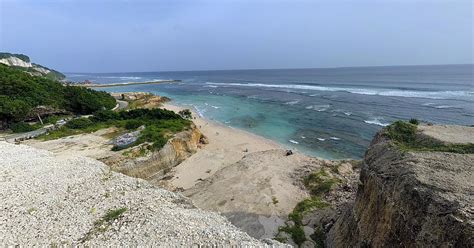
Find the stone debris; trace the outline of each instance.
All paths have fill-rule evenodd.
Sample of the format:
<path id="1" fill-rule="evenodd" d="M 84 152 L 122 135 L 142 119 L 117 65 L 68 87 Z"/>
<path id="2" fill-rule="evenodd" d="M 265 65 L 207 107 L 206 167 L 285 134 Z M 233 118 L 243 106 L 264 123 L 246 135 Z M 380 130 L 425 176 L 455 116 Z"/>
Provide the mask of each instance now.
<path id="1" fill-rule="evenodd" d="M 89 158 L 60 155 L 56 156 L 49 152 L 23 145 L 16 145 L 0 141 L 0 243 L 4 246 L 33 246 L 81 245 L 94 247 L 113 246 L 187 246 L 196 245 L 229 247 L 230 246 L 244 246 L 259 247 L 281 245 L 277 242 L 269 241 L 259 241 L 242 232 L 221 215 L 198 209 L 184 196 L 161 189 L 141 179 L 132 178 L 109 170 L 107 166 L 100 162 Z"/>
<path id="2" fill-rule="evenodd" d="M 135 142 L 138 138 L 141 131 L 139 130 L 136 131 L 128 133 L 126 133 L 115 138 L 110 142 L 113 145 L 117 147 L 125 147 Z"/>

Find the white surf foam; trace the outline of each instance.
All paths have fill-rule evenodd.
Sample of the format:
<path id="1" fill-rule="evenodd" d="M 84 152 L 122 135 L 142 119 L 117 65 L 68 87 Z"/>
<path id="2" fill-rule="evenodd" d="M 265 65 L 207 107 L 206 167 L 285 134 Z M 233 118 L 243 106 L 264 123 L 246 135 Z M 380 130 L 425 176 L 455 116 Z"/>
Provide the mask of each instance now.
<path id="1" fill-rule="evenodd" d="M 311 106 L 307 106 L 306 109 L 311 109 L 316 111 L 321 112 L 325 111 L 330 108 L 330 105 L 309 105 Z"/>
<path id="2" fill-rule="evenodd" d="M 298 144 L 300 143 L 294 140 L 289 139 L 291 140 L 288 141 L 294 144 Z"/>
<path id="3" fill-rule="evenodd" d="M 287 105 L 294 105 L 300 102 L 300 100 L 293 100 L 295 101 L 291 101 L 284 103 Z"/>
<path id="4" fill-rule="evenodd" d="M 389 123 L 382 123 L 378 118 L 374 118 L 369 120 L 364 120 L 365 123 L 369 124 L 382 126 L 384 127 L 389 125 Z"/>
<path id="5" fill-rule="evenodd" d="M 288 84 L 273 84 L 251 83 L 219 83 L 207 82 L 206 84 L 226 86 L 258 87 L 273 88 L 296 89 L 322 91 L 340 91 L 352 93 L 356 94 L 371 95 L 389 96 L 404 97 L 427 98 L 436 99 L 445 99 L 463 97 L 472 97 L 474 94 L 474 92 L 464 91 L 420 91 L 406 90 L 384 89 L 364 89 L 352 88 L 334 87 L 330 87 L 310 85 L 300 85 L 296 84 L 292 85 Z"/>
<path id="6" fill-rule="evenodd" d="M 142 79 L 142 77 L 125 76 L 100 76 L 97 78 L 105 78 L 112 79 L 129 80 L 135 80 Z"/>

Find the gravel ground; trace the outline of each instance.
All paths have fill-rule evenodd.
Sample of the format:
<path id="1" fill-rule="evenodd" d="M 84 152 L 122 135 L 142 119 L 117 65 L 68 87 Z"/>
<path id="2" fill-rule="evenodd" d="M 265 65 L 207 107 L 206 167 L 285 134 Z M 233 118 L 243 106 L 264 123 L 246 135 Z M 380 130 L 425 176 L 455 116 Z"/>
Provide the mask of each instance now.
<path id="1" fill-rule="evenodd" d="M 126 246 L 147 245 L 174 246 L 189 246 L 193 244 L 225 246 L 233 245 L 240 246 L 267 246 L 265 242 L 258 241 L 238 229 L 220 215 L 195 208 L 187 197 L 155 187 L 143 180 L 130 177 L 110 171 L 106 165 L 91 158 L 67 156 L 55 156 L 50 152 L 23 145 L 15 145 L 0 141 L 0 246 L 21 245 L 51 245 Z M 106 217 L 107 213 L 121 209 L 114 215 L 110 214 Z M 277 242 L 272 245 L 282 245 Z"/>

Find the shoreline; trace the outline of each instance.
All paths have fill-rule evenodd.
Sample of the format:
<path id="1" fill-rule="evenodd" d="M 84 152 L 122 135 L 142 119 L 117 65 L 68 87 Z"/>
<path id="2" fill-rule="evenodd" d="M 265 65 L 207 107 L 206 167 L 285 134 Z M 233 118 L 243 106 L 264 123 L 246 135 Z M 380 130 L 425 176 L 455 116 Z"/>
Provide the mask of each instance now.
<path id="1" fill-rule="evenodd" d="M 209 142 L 195 153 L 173 169 L 174 176 L 169 182 L 169 186 L 185 190 L 191 188 L 199 182 L 214 175 L 219 170 L 237 162 L 248 154 L 271 150 L 283 150 L 287 149 L 279 143 L 261 136 L 239 129 L 227 126 L 219 122 L 202 117 L 193 109 L 178 105 L 173 102 L 163 103 L 162 108 L 177 112 L 184 109 L 190 109 L 193 115 L 192 121 L 207 138 Z"/>

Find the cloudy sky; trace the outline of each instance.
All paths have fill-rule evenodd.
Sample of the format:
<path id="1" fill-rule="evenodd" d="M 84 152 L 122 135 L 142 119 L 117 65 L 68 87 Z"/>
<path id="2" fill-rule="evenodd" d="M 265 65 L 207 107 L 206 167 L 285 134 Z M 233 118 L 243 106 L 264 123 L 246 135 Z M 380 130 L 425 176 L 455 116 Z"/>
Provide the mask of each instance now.
<path id="1" fill-rule="evenodd" d="M 148 0 L 121 1 L 117 0 L 0 0 L 0 51 L 28 54 L 34 61 L 65 72 L 120 72 L 143 71 L 192 70 L 278 68 L 303 68 L 381 65 L 443 64 L 473 63 L 473 8 L 471 0 L 292 0 L 285 1 L 273 0 L 216 0 L 212 1 Z"/>

